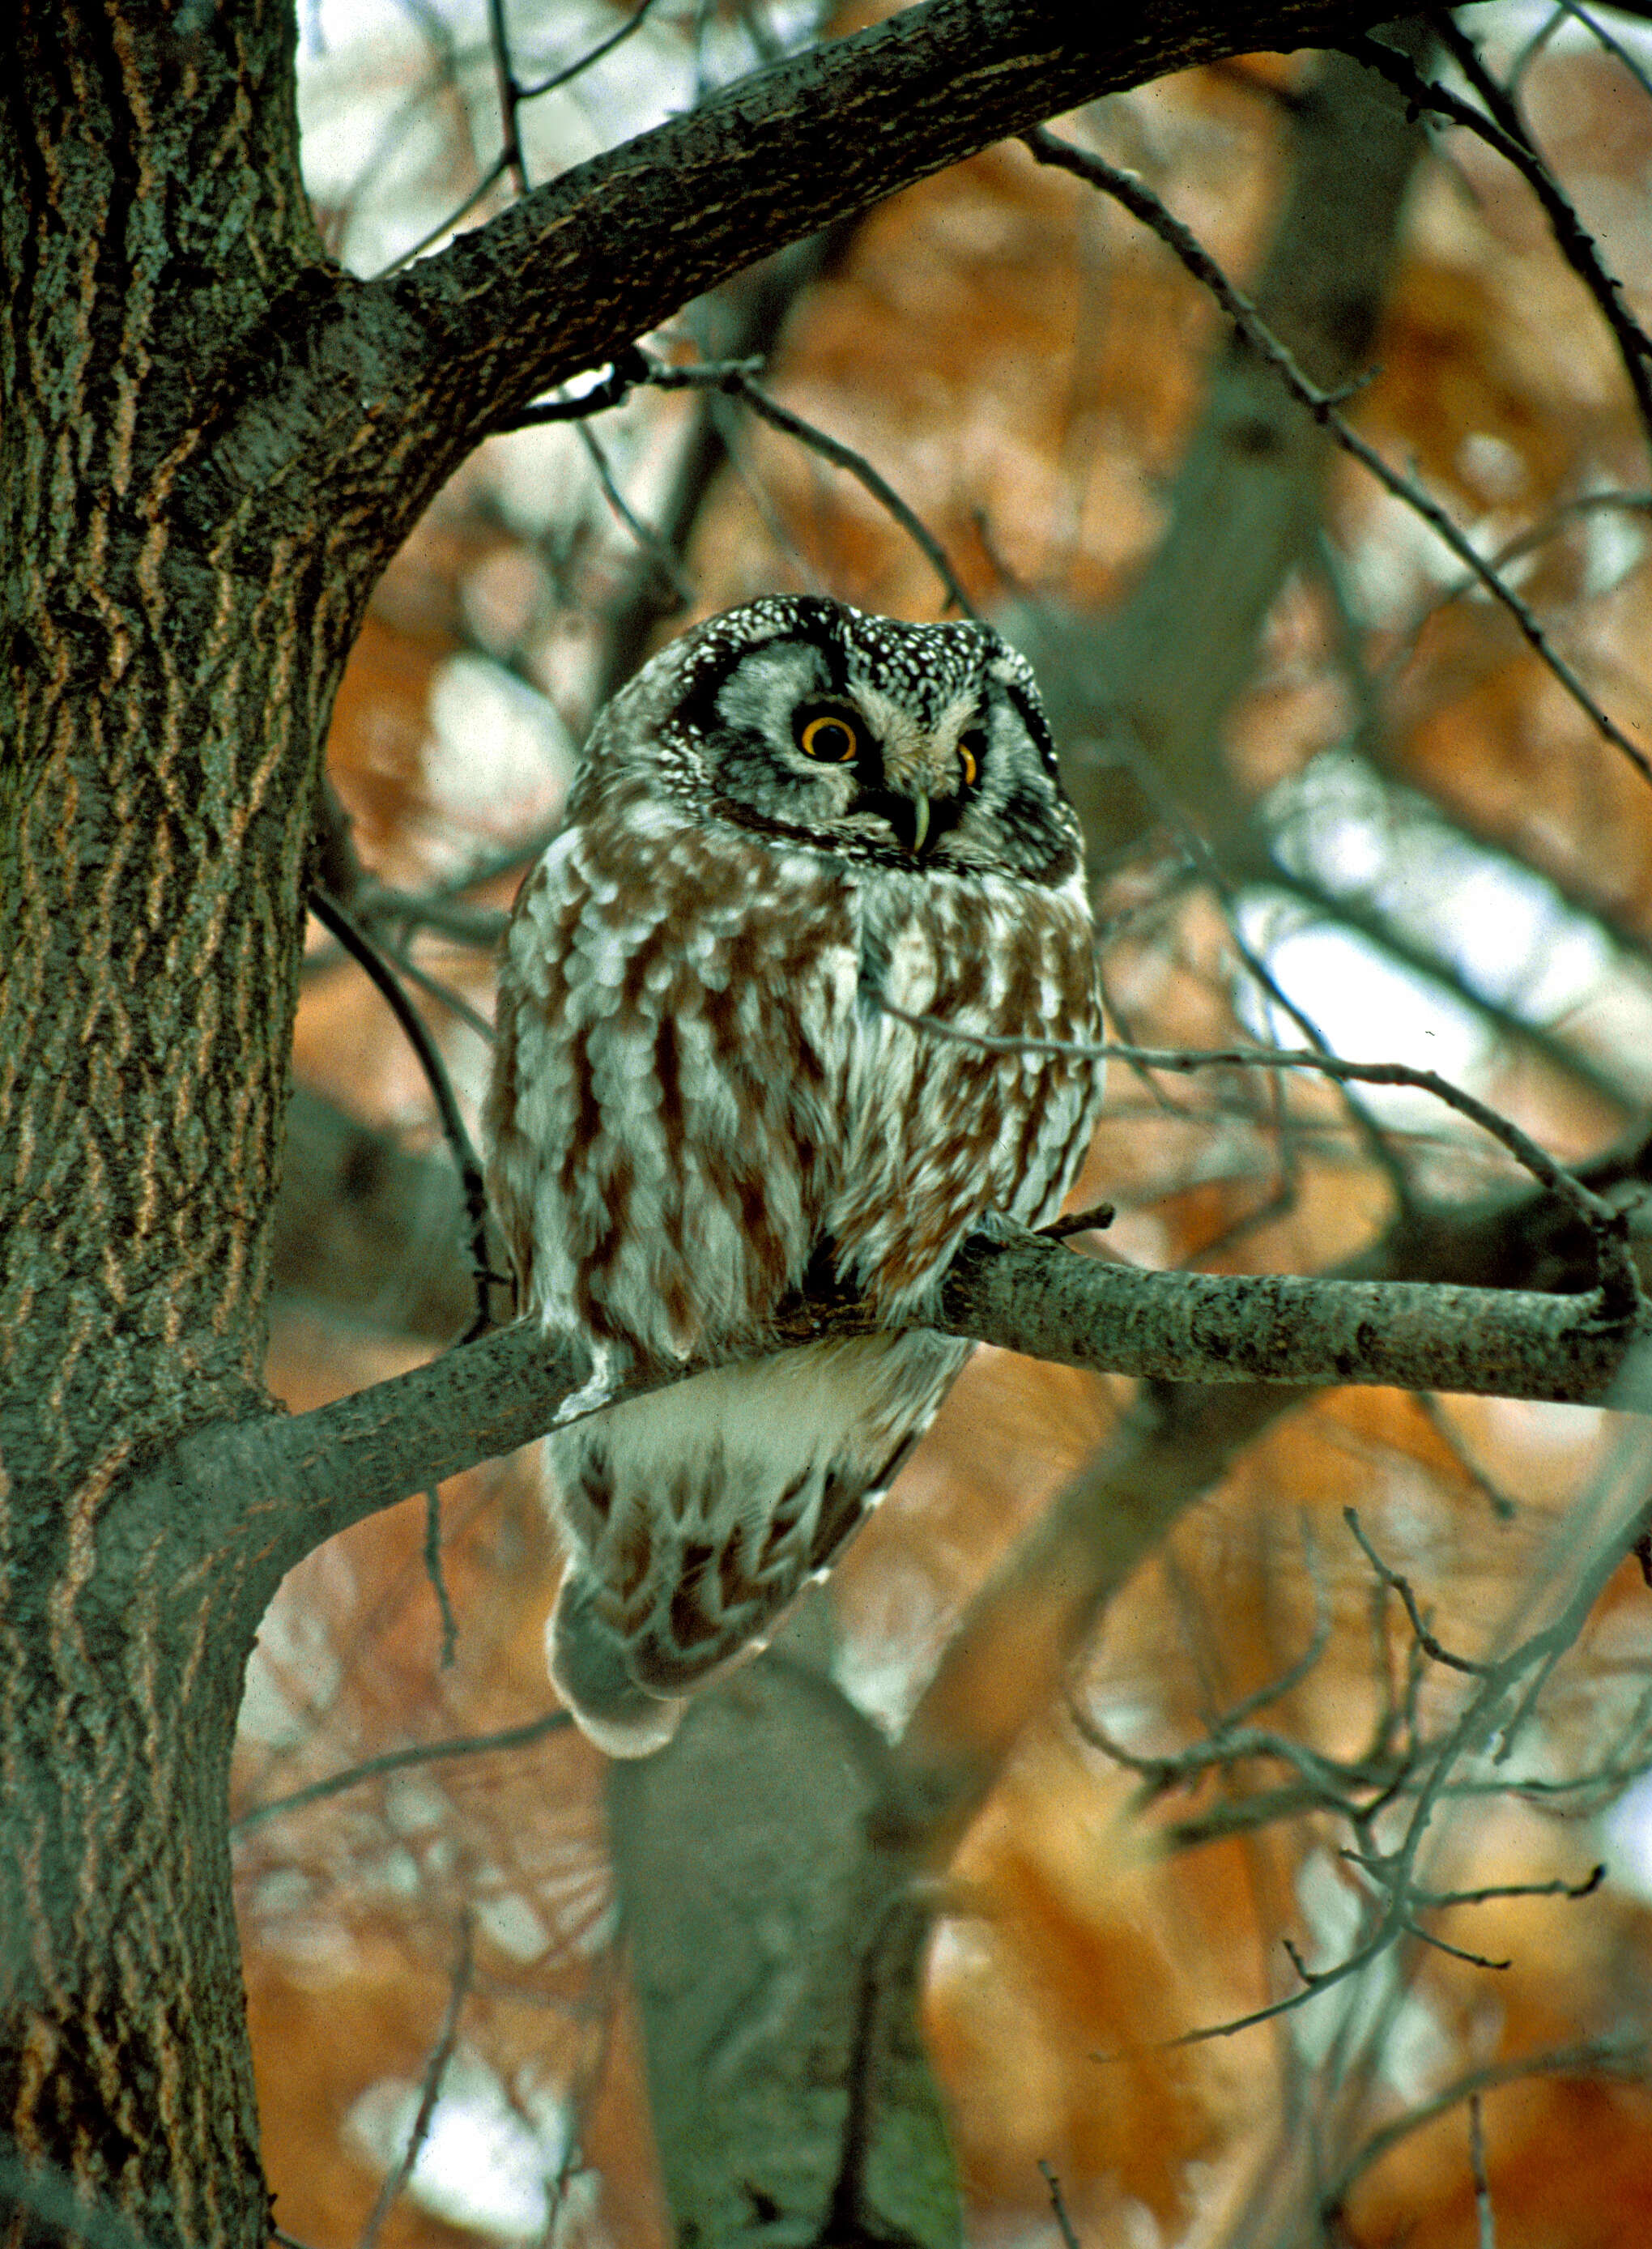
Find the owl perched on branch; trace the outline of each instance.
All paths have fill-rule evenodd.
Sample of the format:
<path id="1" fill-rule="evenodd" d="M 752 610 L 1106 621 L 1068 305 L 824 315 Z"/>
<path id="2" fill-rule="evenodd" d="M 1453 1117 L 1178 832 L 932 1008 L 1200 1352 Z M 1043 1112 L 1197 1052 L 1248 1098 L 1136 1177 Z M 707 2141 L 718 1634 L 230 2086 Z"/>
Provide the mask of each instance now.
<path id="1" fill-rule="evenodd" d="M 1100 1028 L 1080 841 L 1029 666 L 991 629 L 973 622 L 914 626 L 812 597 L 775 597 L 719 616 L 658 654 L 599 717 L 569 801 L 568 827 L 524 884 L 507 939 L 487 1121 L 490 1185 L 530 1313 L 613 1368 L 710 1354 L 731 1363 L 580 1420 L 548 1441 L 569 1561 L 547 1636 L 552 1676 L 586 1733 L 614 1755 L 643 1755 L 669 1738 L 691 1690 L 767 1639 L 804 1583 L 826 1571 L 926 1430 L 970 1346 L 916 1327 L 961 1239 L 995 1210 L 1035 1226 L 1054 1214 L 1087 1149 L 1100 1091 L 1096 1066 L 1059 1056 L 987 1052 L 896 1020 L 883 1002 L 979 1034 L 1093 1042 Z M 854 1290 L 901 1331 L 766 1351 L 777 1305 L 809 1277 Z"/>

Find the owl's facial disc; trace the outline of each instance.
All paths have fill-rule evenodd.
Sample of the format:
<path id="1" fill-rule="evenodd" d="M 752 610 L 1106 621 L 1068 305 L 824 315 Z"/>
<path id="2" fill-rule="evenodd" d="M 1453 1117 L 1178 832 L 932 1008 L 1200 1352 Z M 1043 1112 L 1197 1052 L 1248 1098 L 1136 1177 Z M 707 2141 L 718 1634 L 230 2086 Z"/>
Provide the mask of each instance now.
<path id="1" fill-rule="evenodd" d="M 1014 874 L 1046 884 L 1064 881 L 1077 861 L 1077 827 L 1059 787 L 1055 754 L 1026 664 L 988 629 L 974 624 L 918 626 L 867 616 L 814 596 L 783 596 L 753 603 L 702 628 L 690 686 L 671 713 L 684 755 L 678 790 L 716 818 L 825 852 L 899 870 Z"/>

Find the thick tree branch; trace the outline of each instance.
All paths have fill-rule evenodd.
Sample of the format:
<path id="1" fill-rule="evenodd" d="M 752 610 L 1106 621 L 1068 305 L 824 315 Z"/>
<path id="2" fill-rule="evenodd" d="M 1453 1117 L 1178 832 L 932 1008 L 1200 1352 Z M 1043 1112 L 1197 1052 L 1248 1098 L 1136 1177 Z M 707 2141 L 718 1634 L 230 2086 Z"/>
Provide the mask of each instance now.
<path id="1" fill-rule="evenodd" d="M 1076 10 L 1065 0 L 922 0 L 883 24 L 752 74 L 692 112 L 566 173 L 416 266 L 374 283 L 356 284 L 318 270 L 278 299 L 218 384 L 211 472 L 279 505 L 279 486 L 312 504 L 317 461 L 333 462 L 341 506 L 361 512 L 359 536 L 377 553 L 399 539 L 436 488 L 478 440 L 541 391 L 612 354 L 729 275 L 999 141 L 1117 89 L 1246 50 L 1336 44 L 1382 18 L 1383 7 L 1352 0 L 1256 0 L 1242 7 L 1187 0 L 1106 11 Z"/>
<path id="2" fill-rule="evenodd" d="M 1038 1235 L 1001 1242 L 972 1240 L 956 1259 L 942 1290 L 942 1330 L 1082 1369 L 1197 1383 L 1352 1383 L 1629 1406 L 1652 1406 L 1652 1386 L 1621 1384 L 1631 1356 L 1652 1340 L 1652 1316 L 1618 1324 L 1600 1317 L 1597 1298 L 1416 1283 L 1325 1281 L 1285 1276 L 1226 1276 L 1145 1271 L 1082 1256 Z M 300 1417 L 218 1427 L 185 1442 L 163 1473 L 222 1496 L 273 1565 L 283 1569 L 324 1538 L 410 1493 L 533 1441 L 555 1422 L 695 1372 L 696 1367 L 648 1370 L 619 1381 L 601 1380 L 525 1322 Z M 866 1331 L 872 1324 L 864 1305 L 800 1304 L 781 1331 L 788 1343 Z"/>

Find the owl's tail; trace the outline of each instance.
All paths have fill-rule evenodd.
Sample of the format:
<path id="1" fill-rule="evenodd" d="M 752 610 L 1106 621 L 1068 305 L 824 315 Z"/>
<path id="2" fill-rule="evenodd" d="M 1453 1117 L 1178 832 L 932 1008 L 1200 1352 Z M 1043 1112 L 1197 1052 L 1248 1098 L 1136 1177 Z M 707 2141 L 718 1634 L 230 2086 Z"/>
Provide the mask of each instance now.
<path id="1" fill-rule="evenodd" d="M 684 1699 L 656 1697 L 639 1686 L 626 1665 L 621 1641 L 596 1612 L 593 1579 L 575 1563 L 568 1566 L 546 1630 L 547 1657 L 553 1682 L 582 1732 L 610 1757 L 635 1758 L 649 1755 L 671 1741 L 687 1704 Z"/>

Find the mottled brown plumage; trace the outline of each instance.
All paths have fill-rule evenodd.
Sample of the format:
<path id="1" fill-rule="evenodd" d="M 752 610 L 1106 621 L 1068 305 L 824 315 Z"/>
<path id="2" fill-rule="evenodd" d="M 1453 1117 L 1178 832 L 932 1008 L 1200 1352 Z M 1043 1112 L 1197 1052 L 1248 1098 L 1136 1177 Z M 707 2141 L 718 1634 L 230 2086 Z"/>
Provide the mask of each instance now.
<path id="1" fill-rule="evenodd" d="M 598 719 L 569 803 L 568 829 L 523 885 L 507 943 L 488 1124 L 490 1183 L 529 1310 L 554 1333 L 590 1345 L 601 1367 L 744 1351 L 754 1355 L 578 1422 L 549 1441 L 550 1459 L 571 1558 L 549 1636 L 553 1675 L 587 1732 L 616 1754 L 642 1754 L 670 1737 L 687 1691 L 766 1639 L 807 1578 L 826 1569 L 926 1427 L 968 1347 L 919 1329 L 764 1354 L 776 1304 L 811 1271 L 864 1293 L 889 1322 L 919 1319 L 963 1235 L 995 1210 L 1036 1225 L 1053 1214 L 1081 1162 L 1095 1120 L 1099 1071 L 1065 1056 L 987 1053 L 898 1021 L 881 1002 L 981 1033 L 1093 1041 L 1100 1028 L 1078 840 L 1028 667 L 993 631 L 972 623 L 917 627 L 802 596 L 757 602 L 712 621 L 658 655 Z"/>

